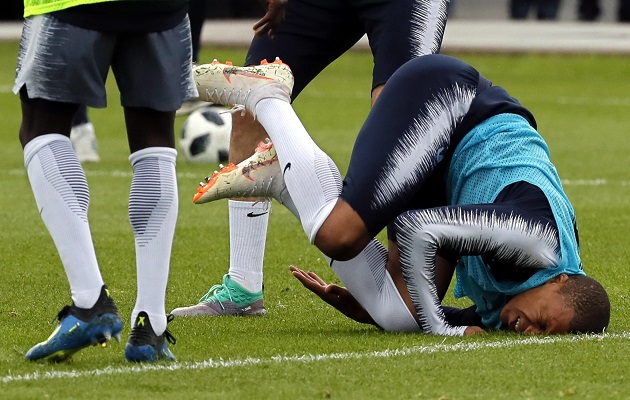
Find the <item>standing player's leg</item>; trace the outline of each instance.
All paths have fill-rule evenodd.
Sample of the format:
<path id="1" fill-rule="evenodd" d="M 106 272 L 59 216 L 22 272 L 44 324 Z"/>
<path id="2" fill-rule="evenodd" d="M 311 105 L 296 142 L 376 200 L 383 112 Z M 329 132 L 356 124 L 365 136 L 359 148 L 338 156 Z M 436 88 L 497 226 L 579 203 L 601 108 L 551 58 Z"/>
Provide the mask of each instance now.
<path id="1" fill-rule="evenodd" d="M 376 4 L 371 7 L 358 7 L 357 11 L 362 21 L 374 21 L 366 25 L 366 32 L 374 60 L 372 100 L 372 105 L 380 94 L 385 84 L 396 70 L 406 62 L 414 58 L 439 53 L 447 21 L 449 0 L 434 0 L 406 1 L 393 1 Z"/>
<path id="2" fill-rule="evenodd" d="M 134 236 L 136 257 L 137 285 L 136 303 L 131 314 L 132 329 L 125 350 L 125 356 L 128 361 L 139 362 L 175 359 L 166 342 L 173 339 L 167 329 L 167 320 L 165 301 L 173 240 L 178 213 L 178 192 L 176 174 L 176 157 L 174 127 L 175 112 L 183 102 L 198 95 L 192 79 L 191 44 L 188 18 L 184 18 L 178 25 L 171 29 L 160 32 L 126 35 L 125 40 L 118 41 L 112 69 L 121 93 L 121 100 L 124 110 L 133 174 L 129 198 L 129 218 Z"/>
<path id="3" fill-rule="evenodd" d="M 296 98 L 305 86 L 329 64 L 350 48 L 363 34 L 363 29 L 356 19 L 349 19 L 351 11 L 334 0 L 326 5 L 297 0 L 288 3 L 285 19 L 271 38 L 265 35 L 253 39 L 246 58 L 246 64 L 259 64 L 263 59 L 272 62 L 278 57 L 294 68 L 295 78 L 292 99 Z M 263 304 L 263 265 L 268 223 L 272 203 L 266 198 L 233 198 L 228 201 L 230 228 L 230 260 L 228 273 L 224 275 L 222 284 L 213 286 L 197 305 L 177 308 L 172 311 L 173 315 L 182 316 L 204 315 L 208 316 L 225 315 L 264 315 L 266 311 Z M 258 144 L 269 136 L 264 128 L 248 114 L 234 113 L 230 143 L 230 163 L 238 164 L 250 156 Z"/>
<path id="4" fill-rule="evenodd" d="M 172 243 L 178 212 L 178 194 L 175 168 L 177 152 L 174 148 L 174 113 L 157 111 L 147 108 L 125 107 L 125 117 L 131 152 L 129 159 L 133 168 L 133 173 L 129 198 L 129 218 L 133 231 L 135 243 L 137 278 L 137 291 L 136 302 L 131 315 L 132 328 L 125 351 L 127 361 L 153 361 L 159 359 L 175 359 L 165 342 L 170 336 L 166 329 L 167 321 L 165 306 L 165 298 L 170 262 Z"/>
<path id="5" fill-rule="evenodd" d="M 64 307 L 58 316 L 60 322 L 51 336 L 28 351 L 25 358 L 32 360 L 62 361 L 69 358 L 77 351 L 90 345 L 108 342 L 112 336 L 120 338 L 122 323 L 115 305 L 104 285 L 97 261 L 87 214 L 90 197 L 87 179 L 69 138 L 72 120 L 81 103 L 102 108 L 105 104 L 105 92 L 102 83 L 107 70 L 82 57 L 83 50 L 97 48 L 106 57 L 108 50 L 107 40 L 100 40 L 99 33 L 80 29 L 45 15 L 25 19 L 14 92 L 19 91 L 22 105 L 22 123 L 20 129 L 20 140 L 24 149 L 24 160 L 30 184 L 42 219 L 55 244 L 69 283 L 73 305 Z M 73 83 L 67 82 L 65 76 L 73 76 Z"/>

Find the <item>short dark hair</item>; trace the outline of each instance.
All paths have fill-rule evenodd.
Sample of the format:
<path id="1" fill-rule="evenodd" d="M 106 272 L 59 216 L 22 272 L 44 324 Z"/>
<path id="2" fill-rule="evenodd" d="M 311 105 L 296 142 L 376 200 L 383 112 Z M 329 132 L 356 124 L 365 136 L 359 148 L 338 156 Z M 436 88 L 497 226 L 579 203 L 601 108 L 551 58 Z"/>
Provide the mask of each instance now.
<path id="1" fill-rule="evenodd" d="M 569 278 L 560 290 L 560 294 L 564 297 L 567 305 L 573 309 L 575 313 L 574 317 L 569 326 L 569 332 L 574 333 L 603 333 L 608 326 L 610 321 L 610 302 L 607 293 L 601 284 L 593 278 L 583 275 L 568 275 Z"/>

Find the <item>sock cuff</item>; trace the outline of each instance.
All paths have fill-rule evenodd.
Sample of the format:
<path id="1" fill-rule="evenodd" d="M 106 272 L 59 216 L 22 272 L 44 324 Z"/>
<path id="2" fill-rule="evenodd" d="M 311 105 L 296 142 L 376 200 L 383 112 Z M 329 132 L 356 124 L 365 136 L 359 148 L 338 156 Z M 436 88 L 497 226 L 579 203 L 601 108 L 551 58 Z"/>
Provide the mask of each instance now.
<path id="1" fill-rule="evenodd" d="M 313 244 L 316 237 L 317 233 L 330 214 L 334 208 L 337 201 L 333 200 L 328 202 L 322 207 L 318 211 L 311 222 L 311 226 L 309 227 L 305 226 L 303 227 L 308 236 L 310 243 Z"/>
<path id="2" fill-rule="evenodd" d="M 260 93 L 257 98 L 252 97 L 248 99 L 248 104 L 247 109 L 251 111 L 255 119 L 257 114 L 260 112 L 265 112 L 265 107 L 270 107 L 266 110 L 271 110 L 275 111 L 274 107 L 279 107 L 283 104 L 291 106 L 290 97 L 280 89 L 273 85 L 269 85 L 264 93 Z"/>
<path id="3" fill-rule="evenodd" d="M 145 158 L 152 157 L 156 157 L 164 159 L 171 162 L 175 163 L 177 155 L 177 151 L 175 149 L 168 147 L 149 147 L 144 149 L 136 151 L 129 156 L 129 160 L 131 163 L 133 165 Z"/>
<path id="4" fill-rule="evenodd" d="M 24 164 L 26 168 L 37 152 L 42 148 L 51 143 L 55 141 L 66 141 L 71 147 L 72 144 L 70 140 L 67 136 L 61 134 L 53 133 L 42 135 L 37 137 L 28 142 L 24 148 L 23 152 L 24 156 Z"/>
<path id="5" fill-rule="evenodd" d="M 268 200 L 254 201 L 243 201 L 228 199 L 228 205 L 229 209 L 245 209 L 252 210 L 252 209 L 257 210 L 271 211 L 272 202 Z"/>

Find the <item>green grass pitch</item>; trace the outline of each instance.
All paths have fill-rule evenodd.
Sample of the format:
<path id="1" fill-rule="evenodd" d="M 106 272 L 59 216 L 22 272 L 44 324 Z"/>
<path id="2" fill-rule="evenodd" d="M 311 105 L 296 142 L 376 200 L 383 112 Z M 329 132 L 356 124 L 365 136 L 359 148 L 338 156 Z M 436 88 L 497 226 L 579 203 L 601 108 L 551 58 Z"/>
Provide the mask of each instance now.
<path id="1" fill-rule="evenodd" d="M 627 57 L 592 55 L 536 55 L 458 54 L 496 83 L 504 86 L 534 112 L 577 213 L 585 269 L 608 289 L 612 303 L 612 323 L 606 336 L 532 338 L 503 332 L 472 338 L 445 338 L 414 334 L 387 333 L 349 321 L 303 288 L 287 271 L 290 264 L 314 270 L 330 281 L 335 278 L 316 249 L 309 245 L 297 221 L 276 202 L 271 216 L 265 263 L 265 300 L 268 314 L 265 318 L 176 319 L 170 327 L 179 342 L 171 348 L 179 362 L 144 366 L 126 364 L 122 355 L 136 290 L 133 238 L 126 211 L 131 175 L 122 115 L 113 78 L 109 80 L 109 109 L 90 111 L 98 136 L 102 162 L 85 166 L 91 192 L 90 218 L 100 267 L 126 322 L 122 343 L 113 342 L 105 349 L 93 346 L 76 354 L 72 363 L 50 365 L 23 361 L 26 350 L 52 333 L 56 313 L 69 301 L 69 288 L 56 251 L 38 213 L 26 176 L 17 135 L 20 122 L 19 98 L 11 93 L 18 45 L 15 41 L 0 43 L 0 316 L 0 397 L 26 399 L 166 398 L 175 399 L 381 399 L 623 399 L 630 396 L 629 248 L 630 202 L 630 111 L 630 82 Z M 212 284 L 219 283 L 228 266 L 227 201 L 196 206 L 190 201 L 200 179 L 218 166 L 187 164 L 180 155 L 178 166 L 180 206 L 167 299 L 167 309 L 195 302 Z M 309 132 L 345 171 L 356 133 L 368 113 L 372 58 L 368 52 L 352 51 L 333 64 L 304 91 L 294 106 Z M 241 63 L 246 49 L 203 48 L 201 61 L 228 60 Z M 447 295 L 449 304 L 467 305 Z M 185 119 L 177 119 L 178 131 Z"/>

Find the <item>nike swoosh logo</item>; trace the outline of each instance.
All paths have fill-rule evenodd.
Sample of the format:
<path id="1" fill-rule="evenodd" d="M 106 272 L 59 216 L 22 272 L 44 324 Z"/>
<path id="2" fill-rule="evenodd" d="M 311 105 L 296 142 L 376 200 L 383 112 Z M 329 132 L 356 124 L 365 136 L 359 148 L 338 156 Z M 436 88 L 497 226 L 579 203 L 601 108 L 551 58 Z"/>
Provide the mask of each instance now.
<path id="1" fill-rule="evenodd" d="M 247 214 L 247 217 L 256 217 L 261 216 L 267 214 L 268 214 L 268 210 L 267 212 L 258 213 L 250 212 Z"/>
<path id="2" fill-rule="evenodd" d="M 291 163 L 289 163 L 291 162 L 287 163 L 283 171 L 283 176 L 285 175 L 288 170 L 290 170 L 291 167 Z"/>
<path id="3" fill-rule="evenodd" d="M 259 79 L 264 80 L 273 80 L 272 78 L 252 72 L 239 70 L 238 67 L 229 67 L 224 69 L 223 73 L 226 80 L 231 84 L 231 75 L 241 75 L 246 77 Z"/>

